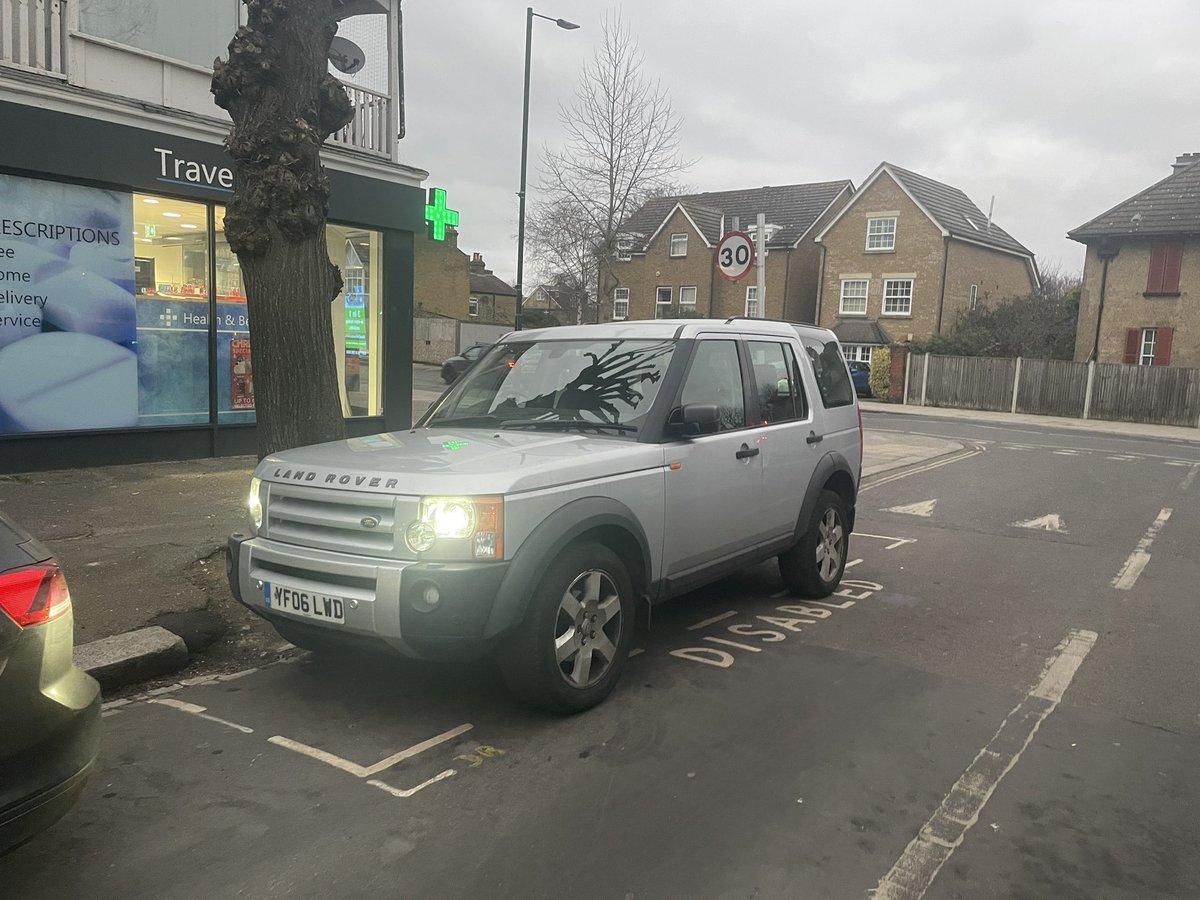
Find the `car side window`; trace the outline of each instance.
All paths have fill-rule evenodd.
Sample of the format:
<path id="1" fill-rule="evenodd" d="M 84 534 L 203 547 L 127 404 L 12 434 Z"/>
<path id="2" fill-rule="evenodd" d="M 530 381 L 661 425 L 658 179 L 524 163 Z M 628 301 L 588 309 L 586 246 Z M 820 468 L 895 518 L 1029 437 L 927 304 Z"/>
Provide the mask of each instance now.
<path id="1" fill-rule="evenodd" d="M 794 356 L 788 344 L 764 341 L 749 341 L 748 345 L 755 381 L 758 406 L 757 420 L 765 424 L 773 424 L 805 418 L 806 407 L 802 384 L 797 375 Z"/>
<path id="2" fill-rule="evenodd" d="M 483 348 L 479 346 L 472 346 L 463 353 L 465 359 L 473 361 L 479 357 Z"/>
<path id="3" fill-rule="evenodd" d="M 803 336 L 802 340 L 813 369 L 819 392 L 825 408 L 834 408 L 853 404 L 855 394 L 847 366 L 836 340 L 825 341 Z"/>
<path id="4" fill-rule="evenodd" d="M 736 342 L 730 340 L 700 340 L 695 349 L 691 365 L 681 393 L 681 404 L 712 404 L 718 408 L 718 431 L 726 431 L 745 427 L 745 411 L 743 383 Z"/>

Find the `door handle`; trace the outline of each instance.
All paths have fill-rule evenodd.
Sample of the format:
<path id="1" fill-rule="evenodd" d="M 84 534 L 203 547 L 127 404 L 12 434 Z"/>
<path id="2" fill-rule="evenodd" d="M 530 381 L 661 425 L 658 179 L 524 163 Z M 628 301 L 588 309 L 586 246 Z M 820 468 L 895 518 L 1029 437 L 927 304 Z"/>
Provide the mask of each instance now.
<path id="1" fill-rule="evenodd" d="M 809 445 L 813 445 L 819 443 L 823 440 L 823 435 L 818 435 L 815 431 L 811 431 L 807 437 L 806 440 Z"/>
<path id="2" fill-rule="evenodd" d="M 747 444 L 743 444 L 739 450 L 735 452 L 735 457 L 740 460 L 743 459 L 751 458 L 759 454 L 759 448 L 750 448 Z"/>

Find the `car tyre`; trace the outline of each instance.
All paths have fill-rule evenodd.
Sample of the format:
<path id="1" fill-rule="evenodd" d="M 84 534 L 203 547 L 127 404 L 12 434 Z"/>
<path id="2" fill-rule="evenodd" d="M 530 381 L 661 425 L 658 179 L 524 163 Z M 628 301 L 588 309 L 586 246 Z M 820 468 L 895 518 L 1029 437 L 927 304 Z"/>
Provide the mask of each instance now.
<path id="1" fill-rule="evenodd" d="M 568 547 L 551 564 L 534 593 L 525 619 L 501 649 L 499 660 L 504 678 L 511 691 L 526 704 L 556 714 L 578 713 L 597 705 L 609 695 L 621 675 L 633 639 L 635 604 L 632 581 L 624 564 L 611 549 L 599 543 L 585 542 Z"/>
<path id="2" fill-rule="evenodd" d="M 457 376 L 454 370 L 450 366 L 444 365 L 441 370 L 441 376 L 445 384 L 451 384 L 456 380 Z"/>
<path id="3" fill-rule="evenodd" d="M 830 595 L 836 588 L 842 577 L 846 565 L 850 536 L 846 503 L 836 492 L 827 489 L 820 492 L 808 526 L 798 542 L 778 558 L 781 576 L 787 588 L 793 593 L 806 598 L 822 598 Z"/>

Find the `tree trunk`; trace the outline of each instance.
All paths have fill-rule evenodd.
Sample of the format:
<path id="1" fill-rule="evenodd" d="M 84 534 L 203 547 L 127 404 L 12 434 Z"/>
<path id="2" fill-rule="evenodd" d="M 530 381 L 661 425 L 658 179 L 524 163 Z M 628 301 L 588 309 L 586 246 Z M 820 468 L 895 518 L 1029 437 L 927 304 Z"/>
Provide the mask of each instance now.
<path id="1" fill-rule="evenodd" d="M 328 73 L 327 53 L 337 29 L 335 0 L 247 0 L 248 22 L 229 43 L 229 61 L 215 61 L 212 89 L 217 104 L 228 111 L 234 123 L 225 143 L 234 161 L 235 188 L 225 219 L 225 234 L 241 265 L 251 326 L 259 458 L 280 449 L 342 438 L 344 431 L 333 346 L 331 304 L 342 288 L 341 271 L 329 260 L 326 239 L 329 187 L 320 158 L 320 148 L 328 136 L 351 120 L 353 109 L 342 85 Z"/>

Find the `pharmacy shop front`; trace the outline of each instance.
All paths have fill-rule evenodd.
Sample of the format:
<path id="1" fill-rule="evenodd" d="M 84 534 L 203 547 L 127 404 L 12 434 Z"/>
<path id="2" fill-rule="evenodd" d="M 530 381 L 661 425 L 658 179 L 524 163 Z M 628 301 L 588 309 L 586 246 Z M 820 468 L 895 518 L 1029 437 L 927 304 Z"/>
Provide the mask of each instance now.
<path id="1" fill-rule="evenodd" d="M 0 471 L 16 471 L 255 452 L 253 338 L 238 261 L 225 239 L 223 221 L 233 184 L 231 161 L 218 144 L 0 101 L 7 133 L 25 137 L 0 143 Z M 326 161 L 332 189 L 327 239 L 331 259 L 341 268 L 345 289 L 333 303 L 333 328 L 343 408 L 351 435 L 406 428 L 411 417 L 411 323 L 414 231 L 423 226 L 424 197 L 416 182 L 423 173 L 405 168 L 396 179 L 335 170 Z"/>

